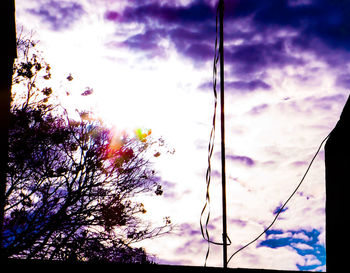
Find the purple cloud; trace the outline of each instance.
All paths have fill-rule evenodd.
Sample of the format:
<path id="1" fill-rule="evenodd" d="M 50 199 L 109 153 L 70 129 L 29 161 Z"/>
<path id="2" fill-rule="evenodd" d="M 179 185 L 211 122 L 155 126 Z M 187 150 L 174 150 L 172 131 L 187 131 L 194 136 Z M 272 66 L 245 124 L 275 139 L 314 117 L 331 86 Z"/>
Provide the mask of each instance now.
<path id="1" fill-rule="evenodd" d="M 295 161 L 290 164 L 296 167 L 309 165 L 307 164 L 310 164 L 306 161 Z"/>
<path id="2" fill-rule="evenodd" d="M 198 88 L 199 89 L 204 91 L 213 90 L 213 82 L 211 81 L 207 82 L 206 82 L 199 85 Z"/>
<path id="3" fill-rule="evenodd" d="M 116 21 L 120 16 L 118 12 L 114 11 L 108 11 L 104 14 L 104 18 L 109 21 Z"/>
<path id="4" fill-rule="evenodd" d="M 210 5 L 197 1 L 187 6 L 172 6 L 168 4 L 162 4 L 156 1 L 148 2 L 143 4 L 131 5 L 121 14 L 116 14 L 112 11 L 107 11 L 104 18 L 110 18 L 111 21 L 116 20 L 117 24 L 124 23 L 136 23 L 144 25 L 144 33 L 135 35 L 127 39 L 124 44 L 133 49 L 140 50 L 148 52 L 153 51 L 154 55 L 159 55 L 163 50 L 160 45 L 161 39 L 168 39 L 173 42 L 177 50 L 185 56 L 189 56 L 193 59 L 199 61 L 205 61 L 212 57 L 213 51 L 212 46 L 212 42 L 208 43 L 208 38 L 212 38 L 212 34 L 215 33 L 215 22 L 212 22 L 212 18 L 215 18 L 215 11 Z"/>
<path id="5" fill-rule="evenodd" d="M 58 31 L 70 28 L 75 22 L 79 20 L 84 13 L 84 9 L 79 3 L 73 2 L 50 0 L 50 1 L 42 3 L 38 9 L 30 9 L 29 12 L 35 15 L 39 16 L 44 24 L 48 24 L 53 30 Z"/>
<path id="6" fill-rule="evenodd" d="M 271 86 L 263 81 L 258 79 L 254 80 L 248 81 L 226 81 L 225 84 L 225 89 L 233 92 L 238 91 L 241 93 L 247 93 L 264 90 L 262 91 L 267 91 L 271 89 Z M 205 91 L 210 90 L 212 90 L 213 86 L 213 82 L 208 82 L 201 84 L 198 88 Z M 217 87 L 219 90 L 219 85 Z"/>
<path id="7" fill-rule="evenodd" d="M 262 104 L 257 106 L 256 106 L 252 108 L 249 112 L 249 114 L 255 115 L 259 115 L 260 114 L 269 108 L 269 105 L 267 104 Z"/>
<path id="8" fill-rule="evenodd" d="M 229 222 L 234 225 L 239 226 L 241 228 L 245 227 L 247 225 L 247 221 L 238 219 L 229 219 Z"/>
<path id="9" fill-rule="evenodd" d="M 193 236 L 201 235 L 201 231 L 199 230 L 197 226 L 191 226 L 190 224 L 186 223 L 182 223 L 179 227 L 179 229 L 182 235 L 186 235 Z"/>
<path id="10" fill-rule="evenodd" d="M 135 5 L 131 5 L 124 10 L 123 15 L 122 22 L 135 22 L 144 23 L 148 24 L 153 22 L 162 23 L 168 25 L 173 24 L 178 25 L 180 21 L 184 24 L 192 24 L 201 23 L 211 18 L 215 11 L 211 6 L 202 1 L 195 1 L 190 4 L 191 5 L 185 6 L 172 5 L 168 3 L 163 4 L 159 1 L 154 1 L 150 2 L 144 1 L 144 3 L 137 2 Z"/>
<path id="11" fill-rule="evenodd" d="M 349 5 L 345 5 L 342 1 L 323 0 L 317 1 L 270 1 L 248 0 L 236 0 L 225 3 L 225 38 L 228 43 L 226 49 L 225 62 L 234 75 L 250 77 L 271 67 L 280 68 L 289 65 L 303 65 L 305 61 L 292 55 L 291 52 L 306 50 L 312 51 L 321 58 L 325 58 L 329 61 L 335 61 L 340 59 L 332 57 L 332 48 L 343 50 L 350 50 L 349 30 L 350 26 Z M 129 47 L 137 50 L 161 52 L 159 42 L 161 38 L 169 39 L 180 53 L 196 62 L 212 60 L 213 56 L 213 46 L 215 38 L 215 8 L 206 1 L 197 0 L 183 6 L 155 1 L 133 2 L 120 15 L 112 11 L 107 11 L 104 17 L 119 23 L 136 23 L 144 25 L 144 34 L 132 36 L 124 42 Z M 231 43 L 238 39 L 242 39 L 239 44 Z M 322 42 L 319 46 L 315 46 L 315 40 Z M 280 30 L 289 35 L 278 35 Z M 256 39 L 259 35 L 266 38 Z"/>
<path id="12" fill-rule="evenodd" d="M 212 170 L 211 173 L 211 177 L 216 178 L 221 178 L 221 172 L 220 172 L 216 170 Z"/>
<path id="13" fill-rule="evenodd" d="M 160 55 L 163 51 L 163 49 L 159 46 L 159 42 L 160 42 L 165 33 L 163 29 L 152 29 L 148 30 L 143 33 L 135 35 L 126 40 L 123 44 L 135 50 L 149 51 L 157 53 L 159 53 L 154 55 Z"/>
<path id="14" fill-rule="evenodd" d="M 332 110 L 335 103 L 336 104 L 342 104 L 346 101 L 346 97 L 342 94 L 337 94 L 329 96 L 325 96 L 318 98 L 313 96 L 311 97 L 305 98 L 305 101 L 309 101 L 313 103 L 313 108 L 318 108 L 324 110 Z"/>
<path id="15" fill-rule="evenodd" d="M 164 197 L 168 199 L 172 199 L 174 200 L 179 197 L 178 196 L 176 193 L 175 189 L 176 185 L 175 183 L 163 180 L 162 179 L 161 184 L 162 186 L 164 191 L 163 194 Z"/>
<path id="16" fill-rule="evenodd" d="M 212 54 L 213 54 L 213 50 L 211 46 L 204 44 L 199 43 L 197 44 L 193 44 L 188 46 L 186 50 L 181 53 L 183 53 L 192 57 L 192 59 L 199 62 L 211 58 Z"/>
<path id="17" fill-rule="evenodd" d="M 342 88 L 346 89 L 350 89 L 350 74 L 342 74 L 338 76 L 336 80 L 336 86 L 342 87 Z"/>
<path id="18" fill-rule="evenodd" d="M 302 38 L 303 36 L 306 41 L 311 37 L 316 37 L 332 47 L 342 48 L 346 50 L 350 50 L 350 40 L 348 39 L 350 27 L 350 22 L 349 18 L 350 12 L 350 8 L 347 1 L 321 0 L 312 0 L 294 6 L 291 1 L 259 1 L 264 3 L 257 8 L 253 6 L 254 10 L 256 11 L 253 18 L 256 24 L 268 26 L 287 27 L 300 30 Z M 248 2 L 258 2 L 249 0 Z"/>
<path id="19" fill-rule="evenodd" d="M 226 155 L 226 159 L 236 162 L 238 162 L 247 166 L 251 167 L 255 165 L 255 161 L 249 157 L 245 156 L 231 155 Z"/>
<path id="20" fill-rule="evenodd" d="M 251 81 L 238 81 L 228 82 L 226 83 L 226 87 L 229 89 L 236 89 L 249 92 L 254 91 L 259 89 L 266 90 L 270 90 L 271 88 L 272 87 L 264 82 L 265 81 L 259 80 L 253 80 Z"/>
<path id="21" fill-rule="evenodd" d="M 244 44 L 236 46 L 235 45 L 231 46 L 226 49 L 225 60 L 227 60 L 231 66 L 231 70 L 234 75 L 245 75 L 249 74 L 253 75 L 257 73 L 261 72 L 269 68 L 281 68 L 287 65 L 296 65 L 296 66 L 305 64 L 304 60 L 300 58 L 297 58 L 287 53 L 286 46 L 286 38 L 284 39 L 280 38 L 279 40 L 273 43 L 268 43 L 264 41 L 251 43 L 252 44 Z"/>
<path id="22" fill-rule="evenodd" d="M 186 238 L 186 242 L 181 246 L 176 249 L 176 253 L 181 254 L 191 254 L 201 249 L 207 245 L 207 242 L 203 239 L 201 235 L 201 231 L 199 230 L 197 225 L 194 226 L 187 223 L 182 223 L 178 228 L 179 232 L 178 235 L 182 238 Z M 212 225 L 208 225 L 209 229 L 213 229 L 214 228 Z"/>

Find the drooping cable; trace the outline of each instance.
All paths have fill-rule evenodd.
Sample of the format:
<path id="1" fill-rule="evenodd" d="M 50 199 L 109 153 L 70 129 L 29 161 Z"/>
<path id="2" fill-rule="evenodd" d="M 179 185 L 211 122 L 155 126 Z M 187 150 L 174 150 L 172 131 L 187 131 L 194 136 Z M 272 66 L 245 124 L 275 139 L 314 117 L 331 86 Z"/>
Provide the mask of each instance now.
<path id="1" fill-rule="evenodd" d="M 213 68 L 213 82 L 214 104 L 214 111 L 213 115 L 212 126 L 208 148 L 208 165 L 206 175 L 206 197 L 205 204 L 201 212 L 200 219 L 200 224 L 201 232 L 203 239 L 207 241 L 208 245 L 204 266 L 206 266 L 207 260 L 209 256 L 211 244 L 224 246 L 224 244 L 220 242 L 216 242 L 211 240 L 209 234 L 208 227 L 210 219 L 210 193 L 211 171 L 211 159 L 213 152 L 214 148 L 215 132 L 216 122 L 217 100 L 217 91 L 216 87 L 217 83 L 217 66 L 220 56 L 220 48 L 218 51 L 218 21 L 220 10 L 220 6 L 219 4 L 216 13 L 216 29 L 215 50 Z M 277 220 L 279 216 L 283 211 L 286 206 L 291 199 L 299 189 L 302 184 L 321 148 L 325 141 L 329 138 L 330 134 L 322 140 L 322 141 L 301 180 L 292 193 L 280 208 L 272 221 L 268 227 L 261 233 L 251 241 L 233 253 L 227 261 L 226 267 L 228 264 L 235 255 L 255 242 L 272 227 Z M 206 210 L 207 212 L 204 227 L 202 221 L 204 217 Z M 230 238 L 226 235 L 225 235 L 229 242 L 227 246 L 232 244 Z"/>
<path id="2" fill-rule="evenodd" d="M 215 134 L 216 122 L 217 100 L 217 92 L 216 88 L 217 82 L 217 64 L 219 59 L 218 48 L 218 15 L 219 9 L 217 9 L 216 16 L 216 28 L 215 49 L 213 67 L 213 82 L 214 104 L 214 110 L 212 122 L 212 127 L 210 135 L 209 143 L 208 148 L 208 165 L 206 173 L 206 198 L 204 206 L 201 212 L 200 221 L 200 225 L 202 237 L 208 242 L 208 246 L 205 258 L 204 266 L 205 266 L 209 255 L 210 249 L 210 244 L 213 243 L 210 239 L 208 228 L 210 217 L 210 193 L 211 171 L 211 159 L 213 152 L 214 148 Z M 207 209 L 207 213 L 205 223 L 203 228 L 202 219 Z"/>
<path id="3" fill-rule="evenodd" d="M 298 190 L 302 184 L 312 165 L 320 150 L 325 142 L 329 137 L 331 133 L 329 133 L 322 141 L 308 166 L 308 167 L 301 180 L 295 189 L 289 197 L 278 211 L 272 222 L 270 224 L 266 229 L 251 241 L 233 253 L 228 260 L 228 264 L 234 256 L 241 251 L 255 242 L 273 226 L 279 216 L 283 211 L 285 207 Z"/>
<path id="4" fill-rule="evenodd" d="M 216 13 L 216 28 L 215 49 L 213 67 L 213 82 L 214 104 L 214 111 L 213 115 L 212 126 L 208 148 L 208 165 L 206 173 L 206 199 L 205 204 L 201 212 L 200 219 L 200 225 L 202 237 L 208 242 L 208 246 L 205 258 L 204 266 L 206 266 L 207 260 L 209 256 L 210 250 L 210 244 L 219 245 L 223 245 L 223 243 L 219 242 L 212 241 L 209 234 L 208 227 L 210 219 L 210 194 L 211 172 L 211 159 L 213 152 L 214 148 L 215 134 L 216 123 L 217 101 L 217 88 L 216 90 L 217 84 L 217 65 L 219 60 L 218 37 L 218 21 L 220 9 L 220 5 L 218 5 Z M 202 218 L 207 210 L 206 219 L 203 227 Z M 227 245 L 231 245 L 231 241 L 229 237 L 227 238 L 229 242 Z"/>

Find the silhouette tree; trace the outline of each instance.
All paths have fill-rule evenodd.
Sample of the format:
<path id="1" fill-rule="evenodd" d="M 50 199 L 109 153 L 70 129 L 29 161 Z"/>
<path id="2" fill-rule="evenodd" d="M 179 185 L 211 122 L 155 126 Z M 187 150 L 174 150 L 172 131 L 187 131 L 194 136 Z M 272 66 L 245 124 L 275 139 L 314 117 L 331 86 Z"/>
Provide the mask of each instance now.
<path id="1" fill-rule="evenodd" d="M 14 66 L 13 84 L 23 88 L 24 92 L 14 93 L 12 102 L 9 137 L 9 160 L 7 177 L 5 217 L 3 237 L 6 256 L 11 257 L 36 259 L 104 261 L 109 262 L 129 262 L 146 263 L 151 261 L 143 249 L 131 247 L 132 243 L 163 234 L 171 229 L 171 222 L 168 217 L 164 217 L 164 225 L 156 227 L 140 219 L 139 215 L 146 213 L 144 205 L 135 199 L 140 193 L 152 192 L 156 195 L 161 195 L 163 191 L 155 172 L 151 167 L 150 158 L 164 143 L 152 140 L 149 131 L 138 133 L 134 137 L 125 135 L 119 136 L 96 119 L 91 118 L 88 112 L 80 112 L 80 119 L 71 119 L 65 109 L 54 103 L 53 89 L 49 87 L 40 88 L 38 82 L 47 83 L 51 77 L 50 66 L 36 54 L 32 52 L 36 44 L 30 39 L 19 39 L 18 48 L 22 55 L 21 61 L 17 61 Z"/>

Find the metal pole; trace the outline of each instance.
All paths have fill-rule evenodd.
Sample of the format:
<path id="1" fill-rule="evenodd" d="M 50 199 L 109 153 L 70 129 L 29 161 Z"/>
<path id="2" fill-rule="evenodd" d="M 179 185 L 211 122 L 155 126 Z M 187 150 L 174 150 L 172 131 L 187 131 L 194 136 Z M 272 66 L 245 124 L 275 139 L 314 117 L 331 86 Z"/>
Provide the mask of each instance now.
<path id="1" fill-rule="evenodd" d="M 220 6 L 220 42 L 219 46 L 220 58 L 220 95 L 221 117 L 221 151 L 222 173 L 222 210 L 223 232 L 223 267 L 227 269 L 227 233 L 226 200 L 226 179 L 225 156 L 225 126 L 224 103 L 224 41 L 223 28 L 224 6 L 224 0 L 220 0 L 219 4 Z"/>

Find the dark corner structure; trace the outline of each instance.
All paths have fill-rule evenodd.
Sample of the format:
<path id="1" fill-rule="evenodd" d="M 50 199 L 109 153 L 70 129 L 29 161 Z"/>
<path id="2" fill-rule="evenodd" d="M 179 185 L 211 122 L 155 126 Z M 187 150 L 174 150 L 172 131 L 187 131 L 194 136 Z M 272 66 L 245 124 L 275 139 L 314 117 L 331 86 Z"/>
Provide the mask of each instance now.
<path id="1" fill-rule="evenodd" d="M 347 202 L 350 198 L 347 188 L 350 181 L 350 166 L 349 162 L 350 150 L 350 97 L 349 97 L 338 122 L 328 139 L 325 148 L 326 182 L 326 237 L 327 259 L 327 272 L 344 272 L 347 259 L 346 238 L 347 210 L 348 206 Z M 15 0 L 0 0 L 0 35 L 1 39 L 0 62 L 0 224 L 1 231 L 4 214 L 4 199 L 6 176 L 6 171 L 8 152 L 8 134 L 10 105 L 13 62 L 17 55 L 16 50 L 15 7 Z M 114 271 L 136 270 L 140 271 L 163 272 L 234 272 L 238 273 L 243 272 L 251 273 L 264 272 L 292 272 L 290 271 L 258 270 L 254 269 L 231 269 L 178 266 L 156 265 L 132 265 L 110 264 L 110 269 Z M 1 254 L 1 262 L 11 265 L 11 270 L 16 265 L 33 265 L 36 270 L 39 265 L 55 266 L 68 264 L 57 262 L 9 260 L 4 261 Z M 77 263 L 78 269 L 90 269 L 90 263 Z M 0 249 L 2 254 L 2 236 L 0 231 Z M 106 265 L 97 265 L 100 269 Z M 71 268 L 72 264 L 68 266 Z"/>
<path id="2" fill-rule="evenodd" d="M 349 240 L 347 236 L 347 226 L 349 222 L 347 218 L 350 198 L 349 186 L 350 182 L 350 96 L 349 96 L 339 120 L 330 135 L 325 146 L 326 185 L 326 236 L 327 266 L 327 272 L 343 272 L 338 269 L 345 270 L 349 257 L 348 250 L 345 243 Z"/>
<path id="3" fill-rule="evenodd" d="M 0 231 L 2 231 L 3 226 L 5 199 L 6 175 L 6 170 L 8 159 L 8 135 L 9 119 L 11 95 L 12 75 L 12 71 L 14 59 L 17 57 L 16 46 L 15 12 L 15 4 L 14 0 L 0 0 L 0 38 L 1 42 L 0 59 Z M 2 232 L 0 232 L 0 259 L 3 259 Z"/>

